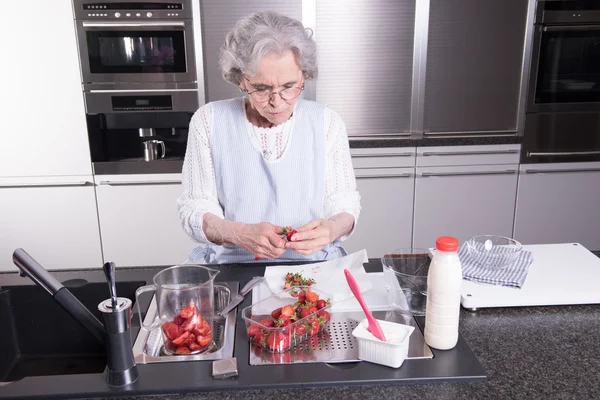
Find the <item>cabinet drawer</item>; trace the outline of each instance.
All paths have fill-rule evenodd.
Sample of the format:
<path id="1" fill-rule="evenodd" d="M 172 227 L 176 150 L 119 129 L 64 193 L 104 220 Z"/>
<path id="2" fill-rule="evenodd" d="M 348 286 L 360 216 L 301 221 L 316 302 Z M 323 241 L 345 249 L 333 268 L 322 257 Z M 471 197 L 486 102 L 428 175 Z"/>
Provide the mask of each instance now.
<path id="1" fill-rule="evenodd" d="M 378 148 L 356 149 L 351 149 L 351 152 L 353 167 L 357 169 L 364 168 L 383 168 L 406 167 L 414 167 L 415 163 L 415 159 L 416 147 L 407 147 L 405 148 Z"/>
<path id="2" fill-rule="evenodd" d="M 140 266 L 171 265 L 182 262 L 186 259 L 189 251 L 196 246 L 185 233 L 179 220 L 176 202 L 182 191 L 181 174 L 167 174 L 155 175 L 147 175 L 97 176 L 96 192 L 104 259 L 113 261 L 119 266 Z"/>
<path id="3" fill-rule="evenodd" d="M 507 165 L 434 167 L 417 168 L 415 183 L 413 240 L 413 247 L 431 247 L 435 245 L 436 238 L 443 235 L 455 236 L 462 243 L 475 235 L 488 234 L 504 236 L 512 235 L 518 175 L 518 164 Z"/>
<path id="4" fill-rule="evenodd" d="M 521 145 L 489 145 L 467 146 L 445 146 L 421 147 L 417 148 L 416 164 L 418 167 L 433 166 L 478 165 L 503 164 L 518 164 L 519 162 Z"/>

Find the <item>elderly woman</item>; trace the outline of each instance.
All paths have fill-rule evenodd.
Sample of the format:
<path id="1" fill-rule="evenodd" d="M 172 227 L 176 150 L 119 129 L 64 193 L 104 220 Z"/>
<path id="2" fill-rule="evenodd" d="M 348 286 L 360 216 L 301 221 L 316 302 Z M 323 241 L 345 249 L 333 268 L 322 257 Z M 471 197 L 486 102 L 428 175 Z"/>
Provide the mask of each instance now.
<path id="1" fill-rule="evenodd" d="M 205 104 L 197 111 L 191 120 L 183 171 L 183 192 L 178 201 L 179 214 L 184 229 L 190 237 L 202 245 L 190 253 L 190 261 L 204 263 L 233 263 L 259 260 L 326 260 L 345 254 L 339 243 L 352 233 L 360 211 L 360 197 L 357 191 L 345 126 L 337 113 L 320 103 L 299 99 L 306 81 L 317 77 L 316 45 L 300 22 L 273 12 L 260 12 L 241 19 L 227 35 L 220 56 L 220 64 L 224 78 L 244 91 L 247 96 Z M 297 230 L 287 239 L 282 228 L 288 226 Z"/>

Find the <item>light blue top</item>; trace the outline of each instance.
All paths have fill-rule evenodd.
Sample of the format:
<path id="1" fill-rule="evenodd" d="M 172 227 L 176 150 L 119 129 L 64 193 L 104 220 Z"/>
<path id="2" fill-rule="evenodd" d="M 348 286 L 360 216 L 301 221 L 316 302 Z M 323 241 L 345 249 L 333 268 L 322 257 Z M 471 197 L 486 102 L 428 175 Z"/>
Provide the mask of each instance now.
<path id="1" fill-rule="evenodd" d="M 243 97 L 213 103 L 213 128 L 210 140 L 218 196 L 226 220 L 251 224 L 270 221 L 273 225 L 298 227 L 323 216 L 325 168 L 325 138 L 323 113 L 326 106 L 320 103 L 298 99 L 293 112 L 294 123 L 287 147 L 279 159 L 267 162 L 263 156 L 252 144 L 246 128 Z M 220 263 L 254 262 L 254 255 L 237 246 L 198 247 L 191 252 L 190 259 L 195 262 Z M 289 249 L 276 260 L 283 261 L 308 260 L 324 260 L 339 257 L 341 249 L 337 241 L 309 256 L 304 256 Z"/>

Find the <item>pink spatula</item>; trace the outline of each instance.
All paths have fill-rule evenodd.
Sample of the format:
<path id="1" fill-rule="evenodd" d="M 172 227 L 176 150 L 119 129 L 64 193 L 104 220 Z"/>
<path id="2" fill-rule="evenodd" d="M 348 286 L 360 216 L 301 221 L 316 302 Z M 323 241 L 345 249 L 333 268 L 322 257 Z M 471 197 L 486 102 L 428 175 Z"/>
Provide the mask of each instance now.
<path id="1" fill-rule="evenodd" d="M 350 272 L 346 269 L 344 269 L 344 273 L 349 286 L 352 292 L 358 301 L 362 308 L 367 318 L 368 322 L 368 326 L 367 330 L 371 333 L 378 339 L 384 342 L 387 342 L 383 331 L 377 320 L 373 317 L 366 304 L 363 298 L 359 287 L 356 281 Z"/>

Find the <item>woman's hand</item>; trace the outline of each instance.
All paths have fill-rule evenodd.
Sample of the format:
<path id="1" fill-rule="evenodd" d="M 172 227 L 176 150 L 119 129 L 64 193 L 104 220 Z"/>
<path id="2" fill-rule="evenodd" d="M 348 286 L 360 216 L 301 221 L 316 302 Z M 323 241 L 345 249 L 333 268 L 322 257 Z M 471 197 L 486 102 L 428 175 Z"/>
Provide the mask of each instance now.
<path id="1" fill-rule="evenodd" d="M 283 228 L 266 222 L 255 224 L 249 224 L 225 220 L 210 213 L 205 213 L 203 221 L 203 230 L 208 240 L 218 245 L 235 245 L 245 249 L 254 255 L 258 258 L 275 259 L 281 256 L 286 251 L 285 244 L 285 240 L 279 235 L 283 234 Z"/>
<path id="2" fill-rule="evenodd" d="M 281 256 L 286 250 L 285 241 L 280 235 L 284 234 L 282 228 L 266 222 L 255 224 L 242 224 L 239 228 L 234 230 L 234 244 L 247 250 L 258 258 L 271 259 L 275 259 Z"/>
<path id="3" fill-rule="evenodd" d="M 297 229 L 288 242 L 285 244 L 286 248 L 291 249 L 303 255 L 308 256 L 322 249 L 332 242 L 349 233 L 354 226 L 355 221 L 353 216 L 346 212 L 342 212 L 327 219 L 322 219 L 314 220 Z"/>
<path id="4" fill-rule="evenodd" d="M 306 256 L 310 255 L 322 249 L 335 239 L 334 234 L 335 229 L 334 222 L 326 219 L 317 219 L 319 220 L 314 220 L 296 229 L 296 231 L 285 245 L 285 247 L 293 250 L 296 252 Z"/>

